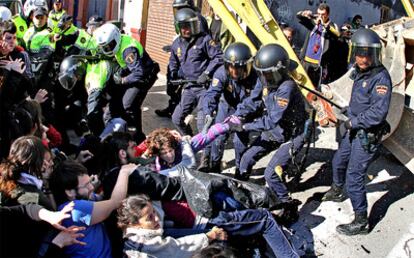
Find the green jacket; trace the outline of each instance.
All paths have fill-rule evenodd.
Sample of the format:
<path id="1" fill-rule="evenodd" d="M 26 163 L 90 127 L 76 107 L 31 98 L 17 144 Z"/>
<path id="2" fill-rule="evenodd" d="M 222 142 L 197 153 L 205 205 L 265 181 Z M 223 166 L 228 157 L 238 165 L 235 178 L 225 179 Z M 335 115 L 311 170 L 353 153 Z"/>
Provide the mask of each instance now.
<path id="1" fill-rule="evenodd" d="M 116 54 L 115 57 L 117 61 L 121 68 L 125 68 L 127 65 L 124 59 L 123 58 L 123 52 L 129 47 L 134 47 L 138 49 L 139 56 L 142 57 L 144 50 L 141 44 L 136 40 L 130 36 L 126 35 L 121 35 L 121 41 L 119 49 Z"/>

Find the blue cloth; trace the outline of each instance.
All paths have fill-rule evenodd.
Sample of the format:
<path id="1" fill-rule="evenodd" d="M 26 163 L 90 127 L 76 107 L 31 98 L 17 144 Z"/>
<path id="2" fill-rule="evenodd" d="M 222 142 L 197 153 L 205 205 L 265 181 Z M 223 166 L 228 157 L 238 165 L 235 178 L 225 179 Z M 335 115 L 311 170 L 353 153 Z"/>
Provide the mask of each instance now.
<path id="1" fill-rule="evenodd" d="M 323 43 L 322 39 L 323 27 L 320 23 L 310 34 L 308 44 L 306 48 L 306 53 L 305 58 L 308 58 L 320 64 L 322 58 L 323 48 Z"/>
<path id="2" fill-rule="evenodd" d="M 222 51 L 219 45 L 214 42 L 210 35 L 206 34 L 200 34 L 188 41 L 180 36 L 174 40 L 171 49 L 171 53 L 169 61 L 169 69 L 171 74 L 178 74 L 179 77 L 189 80 L 197 80 L 200 75 L 204 72 L 208 74 L 211 77 L 219 66 L 223 64 L 222 57 Z M 172 76 L 171 79 L 178 79 Z"/>
<path id="3" fill-rule="evenodd" d="M 348 111 L 348 114 L 352 124 L 352 128 L 357 129 L 363 128 L 364 130 L 380 124 L 384 121 L 388 113 L 392 92 L 392 85 L 390 76 L 387 70 L 383 67 L 378 67 L 364 73 L 361 73 L 355 70 L 355 78 L 352 90 L 351 98 Z"/>
<path id="4" fill-rule="evenodd" d="M 144 82 L 146 78 L 151 71 L 154 66 L 154 63 L 148 54 L 144 49 L 143 56 L 140 56 L 137 47 L 127 47 L 122 54 L 124 60 L 130 60 L 134 60 L 131 62 L 126 61 L 127 67 L 123 71 L 123 76 L 124 84 L 129 84 L 140 83 Z M 135 58 L 131 59 L 131 56 Z"/>
<path id="5" fill-rule="evenodd" d="M 374 127 L 381 124 L 385 121 L 388 111 L 391 99 L 392 86 L 390 76 L 387 70 L 383 67 L 379 67 L 363 73 L 357 70 L 355 70 L 353 75 L 355 79 L 354 81 L 348 115 L 351 120 L 352 126 L 352 130 L 344 135 L 340 143 L 339 147 L 332 160 L 333 176 L 333 183 L 338 186 L 342 187 L 346 184 L 348 195 L 349 196 L 355 213 L 361 214 L 367 212 L 367 204 L 365 178 L 368 167 L 375 155 L 375 151 L 371 152 L 364 150 L 361 144 L 361 139 L 355 135 L 357 130 L 363 129 L 368 132 Z"/>
<path id="6" fill-rule="evenodd" d="M 85 246 L 75 244 L 65 247 L 65 253 L 70 257 L 97 257 L 95 258 L 104 257 L 112 257 L 111 252 L 111 247 L 110 242 L 103 223 L 99 223 L 94 225 L 91 225 L 92 214 L 94 202 L 85 200 L 74 200 L 75 206 L 71 213 L 71 218 L 66 219 L 62 222 L 62 226 L 69 227 L 73 225 L 87 227 L 82 233 L 86 236 L 84 238 L 78 239 L 84 242 L 87 242 Z M 68 202 L 59 206 L 57 210 L 61 210 Z"/>
<path id="7" fill-rule="evenodd" d="M 282 229 L 273 218 L 270 212 L 264 209 L 259 209 L 255 210 L 251 209 L 239 210 L 232 212 L 220 212 L 217 217 L 209 220 L 209 225 L 223 228 L 229 235 L 250 236 L 257 234 L 261 234 L 273 252 L 276 257 L 282 257 L 286 258 L 291 257 L 299 257 L 297 252 L 290 242 L 289 242 Z"/>
<path id="8" fill-rule="evenodd" d="M 234 113 L 238 105 L 245 99 L 249 97 L 257 80 L 257 75 L 253 70 L 248 77 L 240 81 L 233 80 L 228 74 L 224 66 L 221 66 L 214 74 L 209 88 L 205 94 L 203 105 L 203 109 L 204 115 L 212 115 L 217 109 L 217 114 L 214 121 L 217 123 L 223 122 L 226 118 Z M 215 164 L 221 161 L 224 151 L 225 143 L 229 136 L 229 134 L 220 136 L 209 146 L 205 150 L 205 154 L 210 156 L 210 160 Z"/>

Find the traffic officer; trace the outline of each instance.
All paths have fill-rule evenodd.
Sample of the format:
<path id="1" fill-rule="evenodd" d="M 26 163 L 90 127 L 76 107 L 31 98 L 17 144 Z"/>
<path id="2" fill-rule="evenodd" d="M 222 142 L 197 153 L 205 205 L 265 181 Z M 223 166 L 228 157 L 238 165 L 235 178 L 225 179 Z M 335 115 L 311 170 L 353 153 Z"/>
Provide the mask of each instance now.
<path id="1" fill-rule="evenodd" d="M 203 110 L 207 126 L 211 123 L 216 112 L 215 123 L 223 122 L 225 118 L 233 114 L 237 110 L 237 105 L 249 96 L 257 80 L 257 75 L 255 71 L 252 72 L 253 57 L 249 48 L 245 43 L 237 42 L 228 46 L 224 52 L 224 65 L 217 69 L 213 76 L 212 82 L 205 95 L 203 103 Z M 225 142 L 229 135 L 224 135 L 217 138 L 211 145 L 211 167 L 208 156 L 210 147 L 206 148 L 198 170 L 208 172 L 220 172 L 220 165 L 223 155 Z M 248 137 L 248 132 L 237 132 L 234 137 L 243 143 Z M 239 166 L 240 156 L 240 151 L 236 151 L 236 166 Z"/>
<path id="2" fill-rule="evenodd" d="M 293 202 L 289 195 L 288 190 L 282 179 L 283 169 L 284 171 L 295 153 L 299 152 L 304 143 L 304 133 L 305 123 L 308 118 L 308 114 L 305 108 L 305 101 L 297 85 L 289 76 L 289 72 L 294 70 L 297 65 L 294 61 L 289 59 L 287 52 L 278 44 L 269 44 L 260 48 L 256 55 L 253 65 L 259 77 L 257 84 L 251 96 L 243 101 L 238 107 L 235 116 L 240 117 L 247 121 L 240 127 L 236 130 L 261 132 L 260 136 L 251 145 L 242 155 L 239 167 L 239 174 L 235 175 L 243 180 L 247 179 L 253 167 L 258 160 L 275 149 L 277 149 L 266 168 L 264 173 L 265 179 L 270 188 L 275 192 L 282 203 L 286 204 L 286 210 L 290 207 Z M 263 115 L 249 121 L 245 118 L 249 113 L 256 112 L 259 108 L 268 110 Z M 297 212 L 297 205 L 294 211 Z"/>
<path id="3" fill-rule="evenodd" d="M 58 24 L 61 19 L 66 13 L 66 12 L 63 8 L 63 1 L 61 0 L 54 0 L 53 3 L 53 8 L 50 12 L 48 18 L 48 26 L 53 32 L 58 26 Z"/>
<path id="4" fill-rule="evenodd" d="M 200 21 L 196 13 L 192 9 L 186 8 L 178 10 L 175 16 L 175 24 L 177 32 L 181 35 L 172 43 L 169 65 L 170 77 L 173 81 L 179 78 L 195 81 L 185 85 L 182 94 L 180 102 L 175 109 L 172 117 L 172 121 L 183 134 L 191 135 L 193 134 L 190 126 L 184 123 L 184 119 L 192 112 L 196 105 L 198 110 L 197 126 L 199 131 L 202 130 L 204 123 L 202 108 L 202 99 L 206 90 L 205 86 L 218 67 L 222 64 L 222 52 L 219 46 L 212 39 L 210 35 L 200 32 Z"/>
<path id="5" fill-rule="evenodd" d="M 163 109 L 158 109 L 154 111 L 158 116 L 171 118 L 173 112 L 180 101 L 181 97 L 181 92 L 179 88 L 180 86 L 172 84 L 171 81 L 169 68 L 167 66 L 167 73 L 166 77 L 167 81 L 166 88 L 167 95 L 170 96 L 167 107 Z M 178 10 L 185 8 L 190 8 L 196 12 L 200 22 L 200 31 L 203 33 L 210 33 L 207 20 L 201 14 L 195 6 L 193 0 L 174 0 L 172 5 L 173 9 L 174 17 Z"/>
<path id="6" fill-rule="evenodd" d="M 347 112 L 349 119 L 340 125 L 340 131 L 344 132 L 339 147 L 332 160 L 333 176 L 333 183 L 331 188 L 325 195 L 322 200 L 340 202 L 345 199 L 343 188 L 346 182 L 348 195 L 350 198 L 355 215 L 354 219 L 351 223 L 337 226 L 337 231 L 342 234 L 351 235 L 368 233 L 367 202 L 365 180 L 367 169 L 374 156 L 383 135 L 389 131 L 389 126 L 386 119 L 390 104 L 392 92 L 392 85 L 389 73 L 381 63 L 381 44 L 379 36 L 372 30 L 363 28 L 355 32 L 351 39 L 351 56 L 355 68 L 350 78 L 354 79 L 350 103 Z"/>
<path id="7" fill-rule="evenodd" d="M 26 32 L 30 26 L 32 22 L 32 11 L 37 7 L 42 7 L 48 10 L 48 6 L 46 1 L 44 0 L 27 0 L 24 4 L 23 8 L 23 12 L 19 14 L 17 14 L 13 17 L 13 21 L 17 29 L 16 35 L 18 43 L 18 45 L 25 47 L 23 38 Z"/>
<path id="8" fill-rule="evenodd" d="M 115 83 L 123 88 L 125 92 L 122 99 L 122 103 L 127 115 L 126 120 L 133 124 L 136 128 L 136 133 L 135 137 L 136 142 L 141 142 L 146 139 L 145 135 L 142 130 L 142 118 L 141 107 L 149 89 L 150 89 L 157 79 L 157 75 L 160 70 L 158 63 L 154 62 L 139 42 L 130 36 L 126 35 L 121 35 L 120 30 L 113 24 L 107 23 L 98 28 L 94 33 L 94 37 L 98 46 L 100 51 L 106 56 L 115 58 L 120 67 L 119 71 L 115 73 L 113 78 Z"/>

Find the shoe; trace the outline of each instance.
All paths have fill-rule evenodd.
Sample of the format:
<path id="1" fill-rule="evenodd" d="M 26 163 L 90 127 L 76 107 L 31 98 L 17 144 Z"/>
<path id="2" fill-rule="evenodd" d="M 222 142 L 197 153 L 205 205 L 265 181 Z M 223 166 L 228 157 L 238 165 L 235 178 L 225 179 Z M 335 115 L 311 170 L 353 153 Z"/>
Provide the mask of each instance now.
<path id="1" fill-rule="evenodd" d="M 156 114 L 161 117 L 171 118 L 172 114 L 168 108 L 164 108 L 166 109 L 161 109 L 161 110 L 159 109 L 155 110 L 155 114 Z"/>
<path id="2" fill-rule="evenodd" d="M 206 154 L 203 152 L 202 156 L 200 160 L 200 164 L 198 168 L 196 169 L 199 171 L 207 173 L 211 172 L 210 161 L 210 155 Z"/>
<path id="3" fill-rule="evenodd" d="M 368 234 L 369 232 L 369 227 L 368 222 L 367 213 L 364 213 L 360 214 L 355 214 L 355 218 L 354 219 L 351 223 L 347 224 L 337 225 L 336 229 L 338 233 L 350 236 L 360 234 Z"/>
<path id="4" fill-rule="evenodd" d="M 332 184 L 332 185 L 328 192 L 326 192 L 322 199 L 322 201 L 326 201 L 341 202 L 345 200 L 346 198 L 346 197 L 343 191 L 343 188 L 335 185 L 336 184 Z"/>

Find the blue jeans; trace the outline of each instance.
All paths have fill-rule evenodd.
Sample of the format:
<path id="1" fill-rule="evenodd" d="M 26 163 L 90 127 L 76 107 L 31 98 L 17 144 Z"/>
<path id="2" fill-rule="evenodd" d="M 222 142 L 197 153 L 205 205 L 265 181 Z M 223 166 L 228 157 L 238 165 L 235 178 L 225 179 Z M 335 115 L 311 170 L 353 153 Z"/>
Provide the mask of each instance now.
<path id="1" fill-rule="evenodd" d="M 209 226 L 216 226 L 224 229 L 229 235 L 250 236 L 256 234 L 261 234 L 269 246 L 272 250 L 276 257 L 299 257 L 298 253 L 295 250 L 284 234 L 282 229 L 273 218 L 270 212 L 264 209 L 246 209 L 248 210 L 243 210 L 231 212 L 220 212 L 217 217 L 209 220 Z"/>

